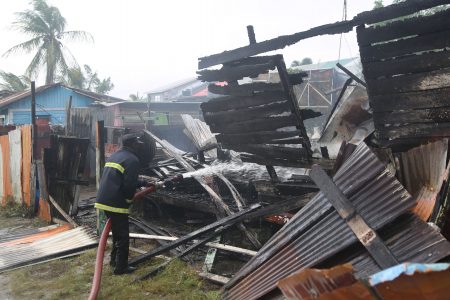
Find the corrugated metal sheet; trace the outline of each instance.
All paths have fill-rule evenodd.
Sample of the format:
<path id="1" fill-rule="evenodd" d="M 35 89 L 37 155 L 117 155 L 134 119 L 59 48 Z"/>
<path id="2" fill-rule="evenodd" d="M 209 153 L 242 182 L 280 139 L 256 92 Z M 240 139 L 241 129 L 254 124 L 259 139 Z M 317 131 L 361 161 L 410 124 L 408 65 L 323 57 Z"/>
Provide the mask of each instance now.
<path id="1" fill-rule="evenodd" d="M 12 194 L 14 202 L 22 204 L 22 182 L 21 178 L 22 164 L 22 151 L 21 132 L 20 127 L 8 133 L 9 138 L 10 150 L 10 179 L 12 187 Z"/>
<path id="2" fill-rule="evenodd" d="M 296 299 L 301 300 L 315 299 L 320 300 L 350 299 L 369 300 L 396 300 L 413 299 L 417 300 L 440 299 L 447 299 L 450 292 L 450 264 L 446 263 L 430 264 L 406 263 L 386 269 L 371 276 L 363 282 L 356 279 L 353 275 L 353 271 L 350 265 L 342 265 L 329 269 L 322 270 L 310 269 L 301 272 L 288 277 L 280 281 L 278 285 L 287 299 L 292 300 Z"/>
<path id="3" fill-rule="evenodd" d="M 417 199 L 417 205 L 412 211 L 420 216 L 422 220 L 427 221 L 431 215 L 434 208 L 437 196 L 441 188 L 443 182 L 448 176 L 446 169 L 446 163 L 448 147 L 448 139 L 444 139 L 417 147 L 403 153 L 397 154 L 398 167 L 400 171 L 400 180 L 408 191 Z"/>
<path id="4" fill-rule="evenodd" d="M 31 174 L 32 152 L 32 125 L 25 125 L 20 128 L 22 135 L 22 189 L 23 201 L 29 208 L 32 203 L 31 200 Z"/>
<path id="5" fill-rule="evenodd" d="M 10 178 L 10 154 L 9 139 L 8 135 L 3 135 L 5 136 L 0 136 L 0 142 L 2 158 L 2 170 L 1 175 L 2 173 L 3 194 L 3 198 L 2 196 L 1 202 L 3 206 L 12 198 L 12 190 Z"/>
<path id="6" fill-rule="evenodd" d="M 272 238 L 247 265 L 242 268 L 225 288 L 224 299 L 255 299 L 266 294 L 275 288 L 277 281 L 292 273 L 318 264 L 348 247 L 357 241 L 356 237 L 346 223 L 340 217 L 321 192 L 295 215 L 293 219 L 276 234 Z M 359 213 L 374 230 L 379 229 L 409 209 L 415 204 L 412 198 L 397 180 L 386 168 L 365 144 L 361 143 L 351 156 L 339 170 L 333 180 L 353 204 Z"/>
<path id="7" fill-rule="evenodd" d="M 8 246 L 3 248 L 1 243 L 0 245 L 0 272 L 21 267 L 27 265 L 34 264 L 58 257 L 64 256 L 69 254 L 76 253 L 83 250 L 97 245 L 97 241 L 93 232 L 86 228 L 80 227 L 74 229 L 62 232 L 56 233 L 50 236 L 38 239 L 28 243 L 22 244 L 11 245 L 11 241 L 7 242 Z"/>

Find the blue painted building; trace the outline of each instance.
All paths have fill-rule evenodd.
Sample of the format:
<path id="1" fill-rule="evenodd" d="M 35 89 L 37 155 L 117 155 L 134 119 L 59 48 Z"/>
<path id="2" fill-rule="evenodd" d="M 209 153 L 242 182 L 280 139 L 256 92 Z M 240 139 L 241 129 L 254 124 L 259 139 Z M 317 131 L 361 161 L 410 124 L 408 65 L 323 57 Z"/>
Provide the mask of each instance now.
<path id="1" fill-rule="evenodd" d="M 95 102 L 116 102 L 125 100 L 105 95 L 99 94 L 92 92 L 69 87 L 57 83 L 36 88 L 36 114 L 38 118 L 48 118 L 50 123 L 57 125 L 65 125 L 65 109 L 69 100 L 72 95 L 72 107 L 88 107 Z M 31 123 L 31 90 L 19 92 L 0 99 L 0 124 L 6 125 L 11 124 L 18 125 Z"/>

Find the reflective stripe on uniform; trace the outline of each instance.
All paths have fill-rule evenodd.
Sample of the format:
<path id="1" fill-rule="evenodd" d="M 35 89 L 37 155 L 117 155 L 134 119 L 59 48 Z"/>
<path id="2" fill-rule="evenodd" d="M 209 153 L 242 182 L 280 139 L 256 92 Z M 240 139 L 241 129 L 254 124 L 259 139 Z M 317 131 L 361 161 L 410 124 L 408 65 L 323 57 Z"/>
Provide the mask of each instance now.
<path id="1" fill-rule="evenodd" d="M 109 162 L 108 161 L 105 165 L 105 167 L 109 167 L 114 168 L 118 170 L 122 173 L 124 173 L 125 170 L 124 167 L 117 163 Z"/>
<path id="2" fill-rule="evenodd" d="M 125 201 L 129 204 L 133 203 L 133 199 L 125 199 Z"/>
<path id="3" fill-rule="evenodd" d="M 95 203 L 94 207 L 100 209 L 107 211 L 118 213 L 122 213 L 127 214 L 129 213 L 129 209 L 127 208 L 121 208 L 113 207 L 99 203 Z"/>

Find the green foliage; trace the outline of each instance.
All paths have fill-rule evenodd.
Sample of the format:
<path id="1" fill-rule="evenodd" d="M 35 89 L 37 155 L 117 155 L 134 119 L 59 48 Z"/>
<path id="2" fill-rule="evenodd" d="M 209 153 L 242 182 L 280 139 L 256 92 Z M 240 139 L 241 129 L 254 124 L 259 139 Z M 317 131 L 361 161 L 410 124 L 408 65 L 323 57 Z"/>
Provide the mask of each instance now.
<path id="1" fill-rule="evenodd" d="M 93 39 L 89 33 L 82 31 L 65 31 L 66 24 L 66 20 L 61 14 L 58 8 L 48 5 L 45 0 L 34 0 L 31 2 L 33 9 L 16 13 L 16 21 L 12 23 L 12 28 L 32 38 L 11 48 L 2 56 L 8 56 L 20 52 L 31 53 L 35 53 L 33 58 L 26 70 L 26 75 L 32 78 L 36 78 L 44 66 L 46 70 L 46 84 L 51 84 L 58 75 L 65 75 L 70 67 L 76 67 L 77 63 L 74 57 L 62 42 L 66 40 L 69 41 L 92 41 Z"/>
<path id="2" fill-rule="evenodd" d="M 24 76 L 18 76 L 12 73 L 9 73 L 4 71 L 0 71 L 0 78 L 2 82 L 0 84 L 0 91 L 3 90 L 14 92 L 24 91 L 25 90 L 30 87 L 30 80 L 27 76 L 23 75 Z"/>
<path id="3" fill-rule="evenodd" d="M 376 0 L 374 1 L 374 5 L 373 9 L 375 9 L 379 8 L 384 7 L 383 0 Z"/>
<path id="4" fill-rule="evenodd" d="M 300 64 L 301 65 L 305 65 L 312 64 L 313 62 L 311 58 L 307 57 L 306 57 L 304 58 L 303 58 Z"/>
<path id="5" fill-rule="evenodd" d="M 92 91 L 101 94 L 107 94 L 114 88 L 114 84 L 111 81 L 110 77 L 100 80 L 97 72 L 93 72 L 91 67 L 88 65 L 84 65 L 84 72 L 78 65 L 77 67 L 69 68 L 65 76 L 58 77 L 58 81 L 62 82 L 67 85 L 71 87 Z"/>
<path id="6" fill-rule="evenodd" d="M 141 95 L 140 96 L 138 91 L 136 94 L 130 94 L 129 96 L 129 100 L 134 101 L 145 101 L 146 99 L 146 97 Z"/>

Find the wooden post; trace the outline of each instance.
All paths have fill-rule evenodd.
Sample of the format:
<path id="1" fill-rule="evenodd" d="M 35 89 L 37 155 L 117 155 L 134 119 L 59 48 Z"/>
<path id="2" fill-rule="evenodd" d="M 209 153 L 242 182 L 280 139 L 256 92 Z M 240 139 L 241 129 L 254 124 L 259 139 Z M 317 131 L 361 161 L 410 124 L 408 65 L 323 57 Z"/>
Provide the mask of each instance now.
<path id="1" fill-rule="evenodd" d="M 32 161 L 34 161 L 37 157 L 37 136 L 36 115 L 36 109 L 35 88 L 35 83 L 33 80 L 31 83 L 31 114 L 32 134 Z"/>
<path id="2" fill-rule="evenodd" d="M 96 183 L 97 191 L 99 188 L 100 180 L 105 162 L 104 135 L 104 121 L 97 121 L 96 126 Z"/>
<path id="3" fill-rule="evenodd" d="M 248 25 L 247 27 L 247 31 L 249 40 L 249 44 L 252 45 L 252 44 L 256 44 L 256 40 L 255 36 L 254 27 L 252 25 Z"/>
<path id="4" fill-rule="evenodd" d="M 71 121 L 70 114 L 72 103 L 72 96 L 70 96 L 69 99 L 68 103 L 66 105 L 66 110 L 65 115 L 66 113 L 65 128 L 65 134 L 66 136 L 70 135 L 70 131 Z"/>
<path id="5" fill-rule="evenodd" d="M 382 269 L 388 268 L 398 264 L 397 260 L 388 248 L 377 234 L 357 212 L 353 205 L 320 166 L 314 165 L 310 174 L 310 176 L 314 181 L 328 200 L 333 206 L 341 217 L 347 224 L 375 261 Z"/>

